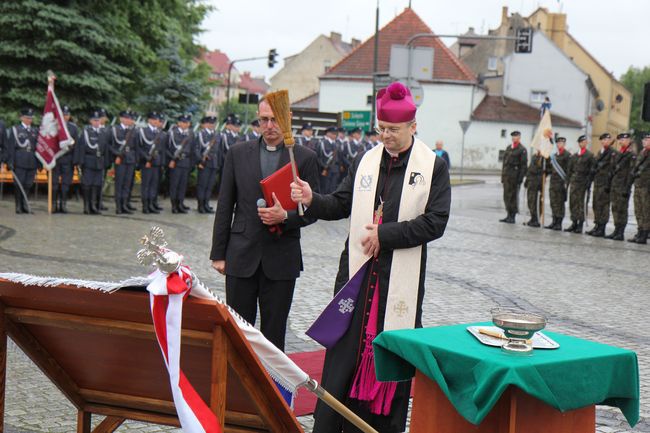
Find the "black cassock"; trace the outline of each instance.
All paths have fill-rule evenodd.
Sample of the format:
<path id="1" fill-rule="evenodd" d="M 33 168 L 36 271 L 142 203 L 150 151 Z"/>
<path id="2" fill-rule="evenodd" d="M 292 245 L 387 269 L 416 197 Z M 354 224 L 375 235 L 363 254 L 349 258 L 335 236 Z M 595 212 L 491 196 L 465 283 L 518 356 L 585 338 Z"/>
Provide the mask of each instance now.
<path id="1" fill-rule="evenodd" d="M 447 164 L 440 158 L 436 158 L 425 213 L 410 221 L 397 222 L 402 188 L 412 147 L 393 158 L 383 150 L 374 208 L 383 200 L 383 221 L 379 228 L 380 253 L 373 265 L 368 267 L 349 329 L 336 345 L 326 352 L 322 381 L 323 387 L 381 433 L 402 432 L 405 428 L 411 381 L 398 383 L 390 414 L 386 416 L 371 414 L 364 402 L 349 397 L 350 388 L 365 344 L 365 332 L 373 291 L 370 286 L 379 277 L 379 302 L 378 333 L 382 331 L 384 320 L 393 250 L 423 245 L 422 252 L 415 327 L 421 327 L 422 306 L 427 252 L 426 243 L 442 236 L 448 220 L 451 198 L 451 192 Z M 329 195 L 315 195 L 307 214 L 320 219 L 335 220 L 347 217 L 351 214 L 354 177 L 361 158 L 360 154 L 351 166 L 348 174 L 336 191 Z M 359 430 L 319 400 L 316 407 L 314 433 L 358 432 Z M 335 295 L 348 280 L 348 238 L 340 258 L 339 270 L 335 281 Z"/>

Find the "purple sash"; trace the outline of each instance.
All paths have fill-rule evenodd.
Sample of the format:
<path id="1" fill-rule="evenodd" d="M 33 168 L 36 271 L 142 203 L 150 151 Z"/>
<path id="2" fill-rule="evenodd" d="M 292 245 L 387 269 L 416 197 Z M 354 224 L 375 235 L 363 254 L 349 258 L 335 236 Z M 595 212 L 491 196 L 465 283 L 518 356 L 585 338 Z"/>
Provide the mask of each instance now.
<path id="1" fill-rule="evenodd" d="M 353 314 L 369 261 L 367 261 L 336 295 L 306 332 L 307 335 L 328 349 L 332 348 L 347 331 L 350 325 Z"/>

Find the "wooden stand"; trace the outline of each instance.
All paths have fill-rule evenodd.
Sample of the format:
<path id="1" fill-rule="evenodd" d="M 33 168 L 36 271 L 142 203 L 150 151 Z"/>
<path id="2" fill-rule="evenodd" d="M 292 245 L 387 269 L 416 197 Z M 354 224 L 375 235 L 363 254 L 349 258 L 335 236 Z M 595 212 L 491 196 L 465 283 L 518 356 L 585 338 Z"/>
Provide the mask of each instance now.
<path id="1" fill-rule="evenodd" d="M 413 402 L 410 433 L 579 433 L 593 433 L 595 429 L 595 405 L 563 413 L 513 386 L 507 389 L 485 419 L 478 425 L 471 424 L 458 413 L 437 384 L 418 370 L 414 382 Z"/>
<path id="2" fill-rule="evenodd" d="M 172 399 L 167 371 L 155 337 L 150 313 L 149 294 L 142 288 L 131 290 L 124 289 L 112 294 L 72 286 L 49 287 L 25 286 L 0 279 L 0 433 L 3 433 L 4 395 L 6 379 L 6 335 L 10 336 L 16 343 L 77 408 L 77 433 L 91 433 L 91 414 L 107 416 L 92 432 L 107 433 L 115 431 L 125 419 L 176 426 L 180 426 Z M 215 302 L 190 298 L 184 303 L 181 366 L 198 393 L 216 414 L 227 432 L 299 432 L 303 430 L 225 307 Z"/>

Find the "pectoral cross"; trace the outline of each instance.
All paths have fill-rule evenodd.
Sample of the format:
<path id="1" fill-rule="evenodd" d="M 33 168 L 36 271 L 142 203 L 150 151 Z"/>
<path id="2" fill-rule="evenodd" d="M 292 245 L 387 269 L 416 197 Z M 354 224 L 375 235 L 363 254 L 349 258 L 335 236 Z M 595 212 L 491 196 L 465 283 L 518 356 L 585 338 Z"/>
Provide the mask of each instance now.
<path id="1" fill-rule="evenodd" d="M 380 196 L 380 203 L 375 212 L 374 213 L 373 224 L 382 224 L 384 203 Z"/>

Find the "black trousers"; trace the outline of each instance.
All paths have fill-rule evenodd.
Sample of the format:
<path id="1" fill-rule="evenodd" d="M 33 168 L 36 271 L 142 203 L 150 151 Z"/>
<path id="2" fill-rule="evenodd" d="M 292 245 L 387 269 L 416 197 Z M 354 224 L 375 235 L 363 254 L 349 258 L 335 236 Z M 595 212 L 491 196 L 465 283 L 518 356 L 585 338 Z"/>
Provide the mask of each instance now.
<path id="1" fill-rule="evenodd" d="M 259 304 L 261 324 L 260 328 L 263 335 L 283 352 L 285 347 L 285 340 L 286 326 L 291 305 L 295 286 L 295 279 L 289 280 L 271 280 L 264 274 L 261 264 L 251 277 L 243 278 L 226 275 L 226 302 L 246 320 L 254 325 L 256 320 L 258 300 Z"/>
<path id="2" fill-rule="evenodd" d="M 123 162 L 120 164 L 115 166 L 115 200 L 127 200 L 130 196 L 133 182 L 133 178 L 135 170 L 135 164 L 128 164 Z"/>
<path id="3" fill-rule="evenodd" d="M 183 201 L 186 193 L 188 180 L 190 172 L 190 167 L 177 167 L 169 170 L 169 180 L 170 199 Z"/>
<path id="4" fill-rule="evenodd" d="M 60 179 L 61 190 L 64 200 L 67 199 L 67 195 L 73 180 L 74 169 L 72 163 L 65 163 L 61 162 L 56 164 L 53 171 L 53 181 L 57 190 L 59 183 L 59 177 Z"/>
<path id="5" fill-rule="evenodd" d="M 212 194 L 216 180 L 217 174 L 217 168 L 208 168 L 198 169 L 197 196 L 197 200 L 209 200 Z"/>
<path id="6" fill-rule="evenodd" d="M 151 168 L 142 167 L 141 172 L 141 197 L 143 200 L 154 199 L 157 197 L 158 187 L 159 181 L 160 167 L 156 166 L 149 167 Z"/>

